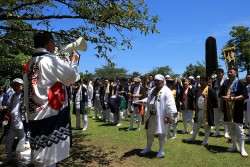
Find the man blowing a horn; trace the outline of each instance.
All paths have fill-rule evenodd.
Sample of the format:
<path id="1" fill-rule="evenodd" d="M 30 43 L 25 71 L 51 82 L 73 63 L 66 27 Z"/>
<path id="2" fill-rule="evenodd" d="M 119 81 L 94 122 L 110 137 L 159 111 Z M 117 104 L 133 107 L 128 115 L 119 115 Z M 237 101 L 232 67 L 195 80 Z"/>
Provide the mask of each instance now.
<path id="1" fill-rule="evenodd" d="M 42 31 L 35 34 L 34 41 L 35 49 L 30 60 L 26 64 L 24 68 L 24 99 L 31 133 L 30 142 L 32 163 L 36 166 L 56 166 L 56 163 L 68 157 L 70 148 L 70 120 L 69 114 L 70 110 L 68 102 L 68 96 L 66 87 L 78 80 L 79 80 L 79 75 L 77 69 L 77 55 L 73 54 L 69 63 L 66 63 L 56 56 L 52 55 L 55 50 L 55 43 L 52 34 L 46 31 Z"/>

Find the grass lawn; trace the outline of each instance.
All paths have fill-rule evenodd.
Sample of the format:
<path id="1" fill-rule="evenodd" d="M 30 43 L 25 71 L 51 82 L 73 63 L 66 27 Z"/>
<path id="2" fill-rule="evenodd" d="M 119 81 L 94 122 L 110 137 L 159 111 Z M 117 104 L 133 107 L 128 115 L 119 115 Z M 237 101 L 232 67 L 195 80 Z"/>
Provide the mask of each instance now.
<path id="1" fill-rule="evenodd" d="M 163 167 L 167 166 L 182 167 L 207 166 L 212 167 L 221 166 L 236 167 L 234 166 L 244 167 L 250 165 L 250 157 L 245 158 L 240 155 L 239 151 L 231 153 L 226 151 L 231 145 L 230 141 L 222 136 L 218 137 L 209 137 L 209 145 L 206 147 L 200 145 L 204 137 L 204 132 L 202 128 L 196 142 L 186 143 L 184 139 L 189 138 L 191 134 L 179 134 L 184 127 L 181 121 L 178 126 L 179 132 L 176 139 L 168 139 L 164 148 L 165 158 L 155 158 L 158 150 L 158 140 L 156 137 L 153 145 L 152 152 L 146 155 L 140 155 L 140 151 L 146 147 L 146 139 L 144 125 L 142 125 L 140 131 L 132 130 L 127 132 L 126 130 L 129 126 L 129 121 L 123 121 L 122 126 L 118 127 L 114 126 L 111 124 L 106 124 L 99 120 L 92 120 L 93 112 L 92 110 L 91 113 L 88 117 L 89 126 L 87 130 L 88 131 L 74 130 L 75 124 L 75 115 L 71 116 L 73 131 L 73 143 L 70 154 L 70 157 L 57 164 L 58 167 L 101 166 L 108 166 L 115 167 L 119 166 L 134 167 Z M 3 147 L 1 144 L 0 150 L 1 152 L 0 157 L 0 161 L 4 160 L 5 155 Z M 250 143 L 246 143 L 246 150 L 250 155 Z M 137 127 L 135 123 L 133 127 Z"/>
<path id="2" fill-rule="evenodd" d="M 183 128 L 182 121 L 178 125 L 179 132 L 176 139 L 168 139 L 164 148 L 165 158 L 155 158 L 158 150 L 158 138 L 155 138 L 152 149 L 152 153 L 145 155 L 140 155 L 140 151 L 146 147 L 146 139 L 144 126 L 143 124 L 140 131 L 125 131 L 129 126 L 129 121 L 123 121 L 122 126 L 118 127 L 114 126 L 111 124 L 106 124 L 99 120 L 92 120 L 93 112 L 89 115 L 89 127 L 87 131 L 73 130 L 73 144 L 70 157 L 59 164 L 59 166 L 141 166 L 145 167 L 160 166 L 173 166 L 177 167 L 190 166 L 227 166 L 229 167 L 238 166 L 242 167 L 250 165 L 250 157 L 245 158 L 241 156 L 239 151 L 231 153 L 225 151 L 232 145 L 229 139 L 224 138 L 224 136 L 216 137 L 209 137 L 209 145 L 206 147 L 200 145 L 204 137 L 204 132 L 202 128 L 197 138 L 197 141 L 189 143 L 185 142 L 184 139 L 189 138 L 191 134 L 182 134 L 180 133 Z M 245 144 L 246 151 L 250 154 L 250 143 Z M 72 118 L 72 127 L 75 128 L 75 118 L 73 114 Z M 221 134 L 223 134 L 223 129 L 221 126 Z M 211 136 L 215 130 L 211 130 Z M 135 123 L 133 127 L 137 127 Z"/>

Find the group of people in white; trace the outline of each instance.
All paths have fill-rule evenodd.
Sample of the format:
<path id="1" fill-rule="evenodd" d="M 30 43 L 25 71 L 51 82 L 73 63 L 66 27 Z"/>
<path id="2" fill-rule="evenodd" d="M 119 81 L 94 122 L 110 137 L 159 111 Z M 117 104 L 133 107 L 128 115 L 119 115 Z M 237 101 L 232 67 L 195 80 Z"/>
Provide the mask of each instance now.
<path id="1" fill-rule="evenodd" d="M 202 145 L 208 145 L 208 139 L 210 135 L 211 127 L 215 126 L 215 132 L 212 137 L 220 136 L 220 126 L 224 126 L 224 137 L 231 137 L 233 146 L 227 150 L 231 152 L 237 150 L 239 145 L 241 155 L 245 157 L 248 155 L 245 149 L 245 141 L 250 141 L 250 137 L 246 139 L 244 131 L 244 125 L 249 128 L 250 116 L 250 102 L 249 98 L 250 88 L 250 74 L 246 74 L 246 84 L 237 78 L 237 71 L 233 68 L 228 69 L 228 78 L 225 78 L 223 68 L 216 71 L 217 78 L 210 78 L 206 76 L 202 76 L 183 78 L 172 78 L 168 75 L 164 77 L 160 74 L 154 75 L 149 75 L 145 81 L 142 77 L 126 78 L 118 78 L 114 81 L 107 78 L 97 79 L 92 84 L 89 80 L 85 80 L 80 79 L 77 69 L 77 63 L 78 55 L 74 50 L 71 54 L 71 62 L 65 64 L 63 61 L 51 54 L 55 51 L 55 46 L 54 39 L 51 33 L 44 31 L 35 34 L 34 39 L 35 49 L 30 60 L 24 65 L 24 74 L 23 79 L 19 78 L 14 79 L 11 84 L 11 89 L 4 91 L 4 87 L 1 85 L 0 94 L 0 105 L 1 121 L 4 126 L 3 133 L 1 137 L 1 144 L 5 144 L 8 152 L 6 159 L 0 165 L 7 164 L 13 160 L 12 148 L 13 142 L 17 136 L 19 141 L 16 148 L 16 152 L 25 155 L 25 144 L 30 143 L 30 148 L 31 162 L 36 166 L 56 166 L 56 163 L 68 157 L 71 143 L 70 100 L 73 105 L 73 112 L 76 117 L 76 129 L 80 129 L 85 132 L 88 128 L 88 114 L 94 108 L 94 119 L 101 119 L 106 123 L 111 123 L 117 126 L 122 126 L 122 122 L 130 119 L 130 123 L 127 130 L 141 130 L 141 125 L 145 123 L 147 142 L 146 148 L 140 154 L 146 154 L 151 151 L 151 147 L 156 133 L 159 140 L 159 150 L 156 156 L 159 158 L 164 157 L 164 146 L 168 137 L 173 139 L 177 137 L 177 127 L 180 116 L 182 116 L 183 128 L 182 133 L 190 133 L 191 137 L 185 140 L 188 142 L 195 141 L 197 135 L 202 125 L 204 125 L 205 136 Z M 70 84 L 75 83 L 74 90 Z M 170 130 L 172 125 L 173 131 L 172 136 Z M 138 126 L 134 129 L 135 121 Z"/>
<path id="2" fill-rule="evenodd" d="M 250 75 L 246 76 L 245 85 L 237 77 L 237 71 L 234 69 L 229 69 L 227 79 L 224 75 L 224 70 L 220 68 L 216 71 L 216 78 L 211 78 L 204 76 L 190 77 L 181 79 L 177 78 L 173 79 L 168 75 L 164 77 L 160 73 L 154 76 L 150 75 L 144 83 L 140 77 L 130 78 L 118 78 L 114 81 L 104 78 L 95 80 L 91 88 L 89 93 L 92 98 L 94 111 L 94 119 L 102 119 L 105 123 L 109 122 L 117 126 L 121 126 L 123 121 L 130 119 L 130 127 L 126 130 L 133 130 L 135 121 L 137 124 L 136 130 L 141 130 L 141 124 L 145 124 L 147 131 L 147 148 L 140 153 L 144 154 L 150 151 L 154 134 L 158 134 L 160 142 L 160 150 L 156 157 L 164 157 L 163 148 L 166 138 L 176 138 L 179 118 L 182 116 L 183 129 L 182 134 L 190 133 L 191 137 L 185 140 L 188 142 L 194 141 L 202 125 L 204 125 L 205 136 L 202 145 L 208 145 L 208 139 L 210 135 L 211 128 L 215 128 L 215 133 L 212 134 L 212 137 L 220 136 L 220 127 L 224 126 L 224 137 L 228 138 L 231 137 L 233 146 L 227 150 L 231 152 L 238 149 L 237 142 L 239 142 L 241 155 L 248 156 L 244 146 L 245 141 L 250 141 L 250 137 L 246 138 L 243 127 L 249 129 L 250 111 L 250 102 L 248 99 L 249 94 Z M 172 126 L 173 130 L 172 135 L 170 130 Z M 87 98 L 89 103 L 91 98 Z"/>

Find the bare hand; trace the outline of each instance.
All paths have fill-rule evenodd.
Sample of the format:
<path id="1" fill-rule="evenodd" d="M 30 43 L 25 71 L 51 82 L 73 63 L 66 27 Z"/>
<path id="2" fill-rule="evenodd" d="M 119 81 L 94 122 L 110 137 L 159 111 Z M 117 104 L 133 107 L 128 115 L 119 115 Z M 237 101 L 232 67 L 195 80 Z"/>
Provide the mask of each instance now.
<path id="1" fill-rule="evenodd" d="M 169 123 L 169 118 L 167 117 L 164 118 L 164 123 L 167 124 Z"/>
<path id="2" fill-rule="evenodd" d="M 232 101 L 232 97 L 230 96 L 223 96 L 222 98 L 224 99 L 222 100 L 229 101 L 227 102 Z"/>

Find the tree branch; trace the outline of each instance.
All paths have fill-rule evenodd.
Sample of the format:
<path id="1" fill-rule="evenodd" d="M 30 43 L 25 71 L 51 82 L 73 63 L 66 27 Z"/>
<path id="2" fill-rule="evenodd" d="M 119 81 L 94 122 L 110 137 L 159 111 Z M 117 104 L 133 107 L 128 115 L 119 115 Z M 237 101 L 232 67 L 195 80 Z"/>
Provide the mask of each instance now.
<path id="1" fill-rule="evenodd" d="M 45 0 L 43 0 L 34 2 L 33 1 L 30 3 L 24 3 L 12 9 L 7 11 L 8 12 L 12 12 L 20 9 L 27 6 L 40 4 L 45 2 L 43 1 Z"/>
<path id="2" fill-rule="evenodd" d="M 87 19 L 89 18 L 85 18 L 81 16 L 77 16 L 63 15 L 56 15 L 40 16 L 36 17 L 32 16 L 7 16 L 5 13 L 4 15 L 0 15 L 0 20 L 4 21 L 9 20 L 42 20 L 57 19 L 63 19 L 67 18 L 72 19 L 78 19 L 76 18 L 83 19 Z"/>

